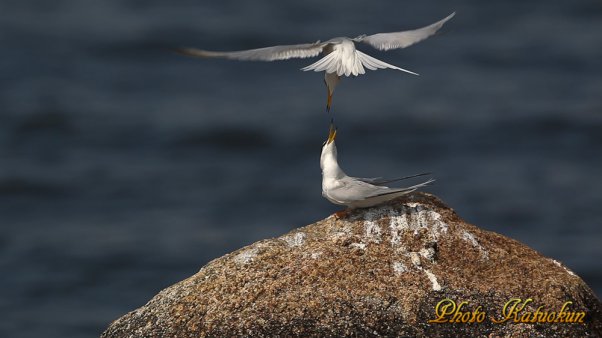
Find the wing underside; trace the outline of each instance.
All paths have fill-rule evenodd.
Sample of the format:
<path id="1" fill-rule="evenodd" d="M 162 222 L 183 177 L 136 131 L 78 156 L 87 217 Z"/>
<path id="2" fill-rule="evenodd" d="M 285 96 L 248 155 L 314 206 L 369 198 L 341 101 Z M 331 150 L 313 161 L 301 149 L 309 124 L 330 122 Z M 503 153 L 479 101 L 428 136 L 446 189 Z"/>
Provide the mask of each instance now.
<path id="1" fill-rule="evenodd" d="M 380 33 L 372 35 L 359 37 L 353 40 L 360 42 L 363 42 L 377 49 L 385 51 L 393 49 L 405 48 L 421 41 L 433 35 L 449 20 L 455 15 L 455 12 L 445 18 L 437 22 L 427 26 L 413 30 L 387 33 Z"/>
<path id="2" fill-rule="evenodd" d="M 326 44 L 319 42 L 307 44 L 285 45 L 238 51 L 230 51 L 226 52 L 216 51 L 211 51 L 192 48 L 185 48 L 177 49 L 177 52 L 189 56 L 208 58 L 223 58 L 235 60 L 250 61 L 267 61 L 284 60 L 294 58 L 305 58 L 314 57 L 320 54 Z"/>

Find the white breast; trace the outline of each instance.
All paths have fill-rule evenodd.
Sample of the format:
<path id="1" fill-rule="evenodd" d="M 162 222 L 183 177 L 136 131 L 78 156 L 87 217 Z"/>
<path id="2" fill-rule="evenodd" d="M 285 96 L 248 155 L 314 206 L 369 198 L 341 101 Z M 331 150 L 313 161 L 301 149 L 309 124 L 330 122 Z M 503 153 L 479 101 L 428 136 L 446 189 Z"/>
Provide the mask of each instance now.
<path id="1" fill-rule="evenodd" d="M 341 182 L 335 178 L 326 176 L 323 173 L 322 184 L 322 195 L 331 202 L 335 204 L 341 205 L 345 205 L 344 201 L 340 201 L 333 196 L 332 192 L 341 187 Z"/>

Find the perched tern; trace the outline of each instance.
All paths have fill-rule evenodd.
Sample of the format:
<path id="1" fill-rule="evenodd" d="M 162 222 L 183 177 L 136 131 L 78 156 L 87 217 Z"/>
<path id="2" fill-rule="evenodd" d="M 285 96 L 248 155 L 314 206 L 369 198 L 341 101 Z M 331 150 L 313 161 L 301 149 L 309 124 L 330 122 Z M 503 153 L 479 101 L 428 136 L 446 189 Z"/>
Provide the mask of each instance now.
<path id="1" fill-rule="evenodd" d="M 355 43 L 362 42 L 382 51 L 407 47 L 423 40 L 433 35 L 449 20 L 454 16 L 455 12 L 445 18 L 433 24 L 420 28 L 406 31 L 386 33 L 380 33 L 372 35 L 361 35 L 355 38 L 341 37 L 334 38 L 323 42 L 319 41 L 313 43 L 290 45 L 283 45 L 247 50 L 226 52 L 202 50 L 193 48 L 183 48 L 176 50 L 180 53 L 191 56 L 207 58 L 221 58 L 250 61 L 269 61 L 315 57 L 322 53 L 324 57 L 309 66 L 302 68 L 303 71 L 325 71 L 324 81 L 327 88 L 327 110 L 330 110 L 333 93 L 342 76 L 357 76 L 365 73 L 365 68 L 372 70 L 390 68 L 417 75 L 417 73 L 387 63 L 372 57 L 356 49 Z"/>
<path id="2" fill-rule="evenodd" d="M 348 210 L 338 212 L 334 215 L 340 218 L 350 209 L 371 207 L 407 194 L 432 183 L 435 179 L 430 179 L 424 182 L 409 187 L 401 188 L 391 188 L 384 185 L 386 184 L 415 177 L 427 175 L 427 174 L 419 174 L 390 180 L 386 180 L 379 178 L 361 178 L 348 176 L 340 167 L 337 161 L 337 149 L 335 143 L 336 135 L 337 131 L 331 122 L 328 139 L 324 143 L 321 154 L 320 163 L 322 174 L 322 195 L 331 202 L 335 204 L 347 206 Z"/>

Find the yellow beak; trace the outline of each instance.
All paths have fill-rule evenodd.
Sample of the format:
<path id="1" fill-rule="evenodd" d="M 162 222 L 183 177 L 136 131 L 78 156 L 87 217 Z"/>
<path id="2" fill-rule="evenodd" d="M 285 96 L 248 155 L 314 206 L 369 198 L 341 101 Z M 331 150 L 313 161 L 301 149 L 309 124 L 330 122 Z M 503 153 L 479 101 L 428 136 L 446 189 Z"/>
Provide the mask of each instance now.
<path id="1" fill-rule="evenodd" d="M 337 131 L 333 124 L 331 123 L 329 131 L 329 136 L 327 142 L 327 144 L 329 144 L 335 141 Z"/>

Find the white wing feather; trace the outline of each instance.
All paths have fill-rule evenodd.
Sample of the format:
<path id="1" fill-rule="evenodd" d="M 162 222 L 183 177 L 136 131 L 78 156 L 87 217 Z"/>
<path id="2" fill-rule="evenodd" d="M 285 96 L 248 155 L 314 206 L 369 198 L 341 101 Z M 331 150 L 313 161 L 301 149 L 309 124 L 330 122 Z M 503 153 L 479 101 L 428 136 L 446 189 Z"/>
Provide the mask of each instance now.
<path id="1" fill-rule="evenodd" d="M 415 75 L 419 75 L 419 74 L 387 63 L 370 56 L 358 50 L 356 50 L 359 59 L 364 66 L 370 70 L 382 69 L 389 68 L 398 70 L 409 73 Z"/>
<path id="2" fill-rule="evenodd" d="M 337 53 L 330 53 L 325 56 L 314 63 L 303 68 L 300 70 L 307 71 L 312 70 L 316 72 L 324 71 L 327 73 L 336 73 L 338 68 L 339 60 Z"/>
<path id="3" fill-rule="evenodd" d="M 342 60 L 339 53 L 334 52 L 330 53 L 314 63 L 303 68 L 300 70 L 307 71 L 312 70 L 318 72 L 324 71 L 327 73 L 335 73 L 339 76 L 348 76 L 352 75 L 357 76 L 365 73 L 364 67 L 370 70 L 373 70 L 389 68 L 406 72 L 411 74 L 418 75 L 417 73 L 392 65 L 372 57 L 358 50 L 354 50 L 354 57 L 352 60 Z"/>
<path id="4" fill-rule="evenodd" d="M 366 73 L 363 66 L 364 62 L 362 60 L 361 55 L 358 54 L 359 51 L 355 50 L 355 51 L 351 58 L 343 58 L 341 53 L 337 51 L 333 51 L 314 63 L 303 68 L 300 70 L 307 71 L 312 70 L 318 72 L 324 71 L 327 73 L 334 73 L 340 76 L 348 76 L 352 75 L 356 76 Z M 386 68 L 385 66 L 380 68 Z"/>
<path id="5" fill-rule="evenodd" d="M 328 192 L 328 195 L 342 204 L 350 204 L 354 202 L 368 200 L 379 197 L 390 195 L 400 195 L 409 193 L 433 183 L 435 179 L 430 179 L 424 182 L 404 188 L 393 188 L 382 186 L 377 186 L 349 177 L 345 177 L 339 180 L 341 186 Z"/>
<path id="6" fill-rule="evenodd" d="M 226 52 L 202 50 L 193 48 L 183 48 L 177 50 L 179 53 L 190 56 L 209 58 L 223 58 L 236 60 L 255 61 L 267 61 L 284 60 L 294 58 L 305 58 L 314 57 L 320 54 L 327 43 L 323 43 L 319 42 L 308 44 L 284 45 L 269 47 L 247 50 Z"/>
<path id="7" fill-rule="evenodd" d="M 445 18 L 435 23 L 425 27 L 407 31 L 387 33 L 380 33 L 363 37 L 359 37 L 353 40 L 366 43 L 377 49 L 385 51 L 392 49 L 404 48 L 421 41 L 433 35 L 449 20 L 455 15 L 455 12 Z"/>

